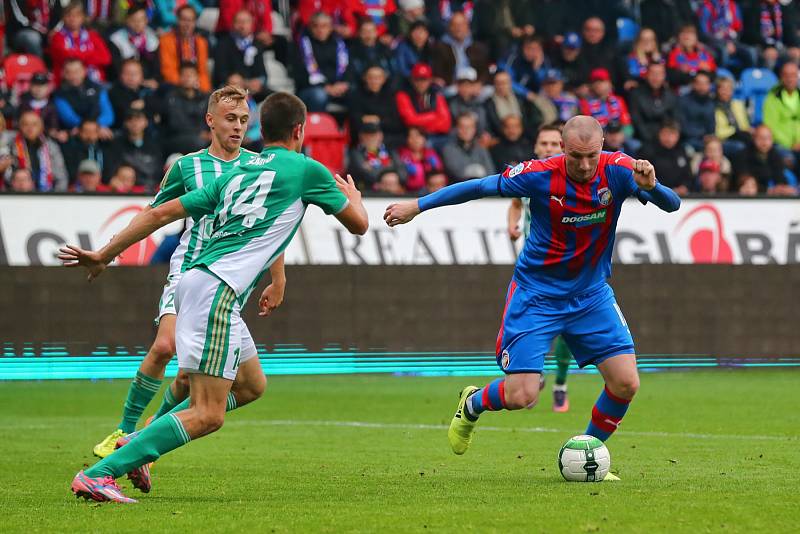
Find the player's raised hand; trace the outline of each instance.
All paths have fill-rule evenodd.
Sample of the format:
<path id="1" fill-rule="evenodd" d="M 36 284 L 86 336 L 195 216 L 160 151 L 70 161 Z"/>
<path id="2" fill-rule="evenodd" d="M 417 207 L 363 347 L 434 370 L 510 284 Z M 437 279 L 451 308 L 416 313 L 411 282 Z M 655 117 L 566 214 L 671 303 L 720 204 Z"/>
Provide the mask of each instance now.
<path id="1" fill-rule="evenodd" d="M 346 179 L 335 173 L 334 177 L 336 181 L 336 184 L 340 191 L 352 202 L 355 200 L 360 200 L 361 194 L 356 186 L 352 177 L 349 173 Z"/>
<path id="2" fill-rule="evenodd" d="M 73 245 L 66 245 L 59 249 L 58 259 L 62 261 L 62 265 L 68 267 L 76 267 L 81 266 L 86 268 L 88 272 L 87 279 L 90 281 L 99 276 L 106 268 L 107 264 L 102 258 L 99 252 L 85 250 Z"/>
<path id="3" fill-rule="evenodd" d="M 282 304 L 286 285 L 278 283 L 272 283 L 263 291 L 259 299 L 259 316 L 266 317 L 269 315 Z"/>
<path id="4" fill-rule="evenodd" d="M 654 188 L 656 184 L 656 175 L 654 166 L 647 160 L 643 160 L 634 160 L 633 163 L 634 178 L 637 185 L 644 190 L 650 190 Z"/>
<path id="5" fill-rule="evenodd" d="M 404 224 L 409 222 L 420 213 L 420 211 L 417 200 L 410 200 L 392 204 L 387 207 L 384 215 L 384 219 L 388 226 L 392 227 L 397 225 Z"/>

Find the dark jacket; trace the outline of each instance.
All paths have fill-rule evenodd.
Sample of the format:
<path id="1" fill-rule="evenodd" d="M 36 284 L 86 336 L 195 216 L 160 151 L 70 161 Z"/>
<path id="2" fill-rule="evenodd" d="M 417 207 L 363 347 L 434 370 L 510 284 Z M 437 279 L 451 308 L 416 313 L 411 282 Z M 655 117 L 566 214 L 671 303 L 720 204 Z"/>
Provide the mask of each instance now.
<path id="1" fill-rule="evenodd" d="M 488 151 L 476 141 L 467 145 L 455 137 L 442 148 L 442 157 L 446 172 L 452 181 L 460 181 L 487 176 L 495 172 L 494 163 Z"/>
<path id="2" fill-rule="evenodd" d="M 765 193 L 770 185 L 785 184 L 786 180 L 784 175 L 785 167 L 784 161 L 774 146 L 766 155 L 760 155 L 751 141 L 746 148 L 738 153 L 735 158 L 732 165 L 735 170 L 737 179 L 743 175 L 753 175 L 758 183 L 759 192 Z M 732 183 L 732 188 L 736 185 Z"/>
<path id="3" fill-rule="evenodd" d="M 144 102 L 144 111 L 152 125 L 154 117 L 158 110 L 154 96 L 153 91 L 146 87 L 142 86 L 137 90 L 133 90 L 123 85 L 119 82 L 115 82 L 109 91 L 109 97 L 114 113 L 115 120 L 113 127 L 117 129 L 122 128 L 125 117 L 126 111 L 132 107 L 131 104 L 140 99 Z"/>
<path id="4" fill-rule="evenodd" d="M 157 144 L 146 136 L 140 147 L 133 143 L 124 135 L 119 135 L 111 144 L 108 151 L 109 162 L 114 162 L 105 166 L 107 175 L 112 175 L 121 164 L 128 164 L 136 170 L 137 178 L 137 184 L 145 186 L 148 190 L 152 191 L 162 178 L 162 170 L 163 162 L 161 150 Z"/>
<path id="5" fill-rule="evenodd" d="M 637 138 L 646 143 L 654 142 L 660 125 L 666 120 L 678 120 L 678 98 L 669 87 L 665 84 L 660 91 L 655 91 L 647 83 L 643 83 L 629 94 L 629 107 L 632 123 L 636 130 Z"/>
<path id="6" fill-rule="evenodd" d="M 309 36 L 313 56 L 318 66 L 319 73 L 324 76 L 324 80 L 312 80 L 303 56 L 302 41 L 295 53 L 294 79 L 297 91 L 310 87 L 330 84 L 341 81 L 351 81 L 353 67 L 350 62 L 344 72 L 339 72 L 337 59 L 338 39 L 332 35 L 325 41 L 319 41 Z"/>
<path id="7" fill-rule="evenodd" d="M 79 137 L 75 136 L 70 138 L 64 146 L 63 150 L 64 158 L 67 170 L 70 177 L 70 181 L 74 181 L 77 176 L 78 168 L 82 160 L 89 159 L 95 161 L 99 165 L 104 180 L 107 180 L 112 175 L 108 171 L 109 167 L 113 166 L 113 162 L 109 161 L 108 152 L 108 147 L 103 143 L 98 143 L 94 145 L 86 145 Z"/>
<path id="8" fill-rule="evenodd" d="M 382 131 L 389 146 L 396 146 L 401 143 L 405 134 L 405 127 L 402 122 L 396 104 L 396 92 L 387 81 L 379 93 L 370 92 L 363 87 L 357 88 L 352 94 L 351 103 L 349 107 L 351 128 L 353 132 L 353 138 L 356 139 L 362 118 L 366 115 L 375 115 L 380 118 Z"/>
<path id="9" fill-rule="evenodd" d="M 532 143 L 524 137 L 522 137 L 514 142 L 503 139 L 489 150 L 492 157 L 497 172 L 503 172 L 506 168 L 528 160 L 532 158 Z"/>
<path id="10" fill-rule="evenodd" d="M 76 87 L 65 84 L 53 94 L 53 100 L 58 111 L 60 125 L 67 130 L 78 126 L 82 120 L 91 119 L 96 120 L 101 127 L 111 127 L 114 122 L 114 113 L 106 90 L 96 83 L 87 80 L 80 86 Z"/>
<path id="11" fill-rule="evenodd" d="M 263 58 L 264 46 L 254 39 L 252 44 L 243 51 L 240 51 L 232 34 L 226 34 L 219 39 L 214 51 L 214 86 L 221 86 L 230 74 L 237 73 L 243 76 L 246 80 L 255 79 L 263 79 L 266 83 L 267 75 Z"/>
<path id="12" fill-rule="evenodd" d="M 169 93 L 165 99 L 161 112 L 162 122 L 162 129 L 166 137 L 184 134 L 198 134 L 207 129 L 205 118 L 208 102 L 208 94 L 197 91 L 191 96 L 179 88 Z"/>
<path id="13" fill-rule="evenodd" d="M 763 34 L 761 24 L 762 7 L 766 2 L 755 0 L 746 3 L 741 3 L 743 27 L 741 39 L 745 43 L 761 47 L 776 46 L 795 47 L 800 43 L 797 34 L 797 9 L 794 3 L 787 5 L 775 4 L 781 11 L 782 33 L 780 41 Z M 776 17 L 771 10 L 772 6 L 768 6 L 767 13 L 774 22 Z"/>
<path id="14" fill-rule="evenodd" d="M 454 122 L 460 114 L 470 112 L 477 118 L 477 130 L 478 136 L 488 129 L 488 121 L 485 107 L 483 102 L 476 98 L 468 102 L 457 94 L 448 99 L 448 106 Z"/>
<path id="15" fill-rule="evenodd" d="M 375 157 L 369 157 L 364 147 L 357 145 L 350 150 L 349 158 L 348 173 L 352 175 L 357 182 L 365 184 L 370 189 L 374 188 L 375 184 L 379 182 L 381 177 L 388 172 L 393 172 L 397 173 L 402 183 L 405 183 L 406 177 L 406 169 L 397 155 L 394 151 L 389 150 L 384 146 L 387 161 L 383 162 Z"/>
<path id="16" fill-rule="evenodd" d="M 694 179 L 691 168 L 690 159 L 686 147 L 680 143 L 671 149 L 667 149 L 657 143 L 644 147 L 641 152 L 640 157 L 650 161 L 657 170 L 659 182 L 667 187 L 674 188 L 681 186 L 693 189 Z"/>
<path id="17" fill-rule="evenodd" d="M 535 138 L 539 127 L 542 123 L 543 117 L 541 110 L 526 98 L 515 95 L 518 101 L 522 116 L 524 131 L 524 136 L 531 139 Z M 485 104 L 486 108 L 489 132 L 496 137 L 502 137 L 502 121 L 498 113 L 493 99 L 489 98 Z"/>
<path id="18" fill-rule="evenodd" d="M 656 33 L 659 44 L 667 43 L 677 35 L 680 27 L 688 23 L 696 23 L 697 21 L 689 0 L 643 0 L 640 7 L 641 17 L 641 27 L 652 28 Z"/>
<path id="19" fill-rule="evenodd" d="M 46 132 L 59 128 L 59 119 L 57 109 L 51 97 L 43 106 L 39 103 L 34 102 L 33 97 L 29 91 L 21 95 L 16 111 L 18 118 L 24 112 L 32 110 L 39 114 L 43 121 Z"/>
<path id="20" fill-rule="evenodd" d="M 355 41 L 349 48 L 349 56 L 353 74 L 356 78 L 360 78 L 369 67 L 375 65 L 382 67 L 391 78 L 394 69 L 392 55 L 392 51 L 386 46 L 378 41 L 374 47 L 367 47 L 360 41 Z"/>
<path id="21" fill-rule="evenodd" d="M 455 54 L 451 46 L 445 42 L 440 41 L 433 46 L 432 68 L 435 77 L 442 78 L 446 85 L 451 85 L 455 80 L 456 59 Z M 470 64 L 477 72 L 479 81 L 483 84 L 488 84 L 490 81 L 490 74 L 489 70 L 490 60 L 489 48 L 481 42 L 474 41 L 471 45 L 466 48 L 466 55 Z"/>
<path id="22" fill-rule="evenodd" d="M 681 128 L 684 139 L 695 141 L 701 141 L 705 135 L 711 135 L 715 133 L 716 126 L 715 113 L 715 103 L 711 95 L 702 96 L 692 92 L 680 97 L 679 104 L 679 108 Z"/>

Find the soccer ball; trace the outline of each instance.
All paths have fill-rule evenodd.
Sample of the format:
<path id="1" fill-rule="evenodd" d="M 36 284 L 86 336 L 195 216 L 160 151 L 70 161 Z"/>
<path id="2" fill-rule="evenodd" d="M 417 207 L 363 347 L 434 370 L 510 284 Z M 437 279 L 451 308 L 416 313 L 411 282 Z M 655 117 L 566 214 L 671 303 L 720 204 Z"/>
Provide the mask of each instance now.
<path id="1" fill-rule="evenodd" d="M 571 438 L 561 447 L 558 457 L 558 467 L 564 478 L 568 481 L 591 482 L 601 482 L 609 472 L 611 463 L 610 454 L 603 442 L 594 436 L 586 435 L 579 435 Z"/>

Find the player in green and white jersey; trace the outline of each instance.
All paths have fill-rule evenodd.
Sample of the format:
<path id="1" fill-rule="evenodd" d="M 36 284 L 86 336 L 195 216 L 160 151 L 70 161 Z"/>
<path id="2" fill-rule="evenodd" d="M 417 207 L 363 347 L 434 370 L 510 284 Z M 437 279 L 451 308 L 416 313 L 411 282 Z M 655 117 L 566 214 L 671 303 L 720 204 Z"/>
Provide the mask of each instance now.
<path id="1" fill-rule="evenodd" d="M 208 242 L 180 279 L 176 292 L 176 342 L 179 365 L 190 376 L 190 398 L 136 434 L 112 454 L 74 477 L 71 489 L 75 494 L 96 500 L 132 501 L 121 493 L 114 480 L 126 472 L 136 487 L 146 492 L 151 488 L 148 463 L 189 441 L 213 432 L 222 426 L 226 412 L 242 404 L 232 380 L 246 389 L 249 381 L 237 376 L 243 353 L 244 332 L 240 312 L 253 288 L 261 276 L 283 252 L 299 227 L 307 206 L 313 203 L 336 217 L 351 233 L 364 235 L 368 227 L 367 214 L 352 178 L 333 177 L 323 165 L 299 153 L 303 143 L 306 107 L 295 95 L 275 92 L 262 103 L 261 124 L 265 147 L 260 154 L 203 187 L 153 209 L 134 221 L 98 252 L 86 251 L 74 246 L 62 247 L 59 257 L 67 266 L 85 266 L 91 279 L 98 276 L 119 252 L 163 226 L 188 215 L 197 220 L 213 214 L 212 232 Z"/>
<path id="2" fill-rule="evenodd" d="M 143 412 L 155 394 L 159 391 L 167 365 L 175 353 L 175 290 L 182 275 L 190 263 L 197 258 L 210 234 L 212 220 L 204 216 L 195 223 L 189 218 L 178 246 L 171 258 L 169 272 L 160 301 L 156 325 L 158 329 L 155 340 L 142 362 L 130 386 L 118 427 L 93 448 L 93 453 L 101 458 L 111 454 L 120 438 L 134 431 Z M 210 95 L 206 118 L 211 134 L 211 145 L 207 148 L 181 157 L 175 161 L 165 175 L 158 193 L 143 213 L 214 181 L 226 172 L 258 154 L 240 147 L 249 120 L 246 91 L 227 85 Z M 188 396 L 188 376 L 181 373 L 166 391 L 162 404 L 155 417 L 163 415 Z M 265 292 L 262 299 L 268 311 L 281 304 L 285 283 L 282 260 L 274 265 L 273 283 Z"/>
<path id="3" fill-rule="evenodd" d="M 555 383 L 553 387 L 553 411 L 558 412 L 566 412 L 569 408 L 569 402 L 566 383 L 568 372 L 572 359 L 572 355 L 562 336 L 557 336 L 554 345 L 554 349 L 557 365 Z M 526 241 L 530 233 L 531 218 L 530 207 L 530 199 L 526 198 L 518 199 L 513 199 L 508 211 L 508 230 L 509 236 L 514 242 L 523 235 Z M 555 125 L 546 125 L 539 129 L 534 147 L 534 153 L 538 159 L 545 159 L 562 153 L 562 140 L 560 127 Z M 544 387 L 545 374 L 541 374 L 541 387 Z"/>

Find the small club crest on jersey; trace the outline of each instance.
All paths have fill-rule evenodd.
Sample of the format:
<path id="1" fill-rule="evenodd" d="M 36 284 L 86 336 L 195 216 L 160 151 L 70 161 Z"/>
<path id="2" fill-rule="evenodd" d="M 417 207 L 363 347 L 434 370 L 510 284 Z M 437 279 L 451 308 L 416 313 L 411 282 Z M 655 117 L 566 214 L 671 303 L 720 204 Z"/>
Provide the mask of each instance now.
<path id="1" fill-rule="evenodd" d="M 509 365 L 510 360 L 510 356 L 508 350 L 504 350 L 501 357 L 501 365 L 503 369 L 507 369 Z"/>
<path id="2" fill-rule="evenodd" d="M 598 190 L 598 199 L 600 204 L 607 207 L 611 203 L 613 198 L 610 189 L 606 187 L 604 187 Z"/>
<path id="3" fill-rule="evenodd" d="M 519 164 L 512 168 L 509 172 L 508 177 L 512 178 L 518 175 L 523 171 L 525 167 L 525 163 L 519 163 Z"/>

